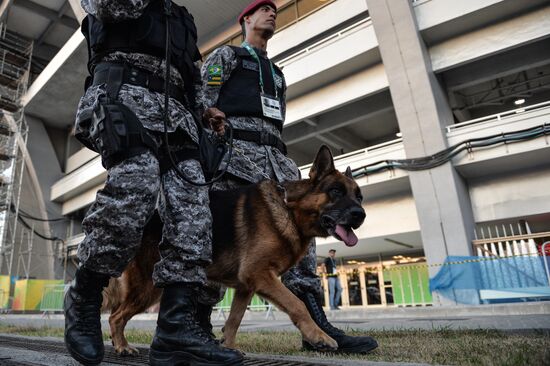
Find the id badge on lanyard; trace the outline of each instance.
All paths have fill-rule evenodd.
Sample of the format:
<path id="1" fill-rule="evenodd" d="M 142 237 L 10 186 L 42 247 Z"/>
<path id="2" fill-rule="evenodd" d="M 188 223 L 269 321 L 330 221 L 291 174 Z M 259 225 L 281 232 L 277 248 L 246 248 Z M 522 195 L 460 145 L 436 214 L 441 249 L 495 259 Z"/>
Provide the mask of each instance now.
<path id="1" fill-rule="evenodd" d="M 261 95 L 261 100 L 263 115 L 268 118 L 279 120 L 283 121 L 281 106 L 281 104 L 279 100 L 273 97 L 263 93 Z"/>
<path id="2" fill-rule="evenodd" d="M 281 107 L 281 102 L 278 96 L 277 85 L 275 77 L 275 72 L 273 64 L 270 60 L 269 63 L 271 71 L 271 75 L 273 78 L 273 83 L 275 90 L 275 96 L 268 95 L 264 91 L 264 86 L 262 69 L 261 62 L 258 56 L 254 50 L 247 42 L 243 42 L 242 47 L 244 47 L 255 60 L 258 64 L 259 70 L 259 78 L 261 93 L 260 98 L 261 96 L 262 112 L 265 117 L 281 121 L 283 120 L 282 108 Z"/>

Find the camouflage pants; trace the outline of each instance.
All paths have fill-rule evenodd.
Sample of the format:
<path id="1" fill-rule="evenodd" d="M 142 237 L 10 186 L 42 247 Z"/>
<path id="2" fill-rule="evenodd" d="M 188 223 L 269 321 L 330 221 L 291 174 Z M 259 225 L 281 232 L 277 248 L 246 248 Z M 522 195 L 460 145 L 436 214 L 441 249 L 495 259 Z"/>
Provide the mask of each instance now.
<path id="1" fill-rule="evenodd" d="M 319 277 L 316 273 L 316 245 L 315 240 L 311 240 L 307 253 L 301 261 L 282 275 L 281 279 L 284 285 L 295 294 L 311 292 L 318 294 L 322 294 L 321 283 Z M 223 299 L 226 289 L 223 285 L 209 281 L 207 286 L 200 296 L 199 301 L 200 303 L 213 306 Z M 212 187 L 213 190 L 227 190 L 241 187 L 250 183 L 243 179 L 237 178 L 233 176 L 228 176 L 228 178 L 215 183 Z"/>
<path id="2" fill-rule="evenodd" d="M 86 236 L 78 249 L 78 258 L 83 267 L 93 271 L 116 277 L 120 276 L 129 262 L 133 259 L 140 245 L 144 227 L 154 212 L 160 194 L 159 209 L 164 225 L 162 241 L 160 245 L 161 260 L 156 264 L 153 276 L 155 284 L 162 287 L 172 283 L 186 282 L 202 285 L 206 282 L 205 266 L 211 262 L 211 216 L 208 206 L 209 201 L 207 188 L 193 186 L 183 181 L 170 171 L 161 176 L 158 160 L 152 152 L 147 151 L 139 155 L 129 158 L 110 168 L 105 186 L 102 190 L 98 191 L 95 203 L 90 208 L 83 222 L 83 228 Z M 179 162 L 179 168 L 191 179 L 199 182 L 204 180 L 199 162 L 193 160 Z"/>

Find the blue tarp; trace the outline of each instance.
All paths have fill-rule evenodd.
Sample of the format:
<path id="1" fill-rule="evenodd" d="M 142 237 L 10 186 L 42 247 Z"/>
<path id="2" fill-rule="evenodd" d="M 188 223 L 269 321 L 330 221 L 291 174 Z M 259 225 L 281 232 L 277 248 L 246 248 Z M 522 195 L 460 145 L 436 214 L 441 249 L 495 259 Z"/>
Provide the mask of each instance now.
<path id="1" fill-rule="evenodd" d="M 446 258 L 445 263 L 434 277 L 430 279 L 430 288 L 432 292 L 436 291 L 442 296 L 464 304 L 475 304 L 480 302 L 480 290 L 499 290 L 512 292 L 517 291 L 535 296 L 542 296 L 546 293 L 550 294 L 550 288 L 542 257 L 534 256 L 502 258 L 487 260 L 487 257 L 451 256 Z"/>

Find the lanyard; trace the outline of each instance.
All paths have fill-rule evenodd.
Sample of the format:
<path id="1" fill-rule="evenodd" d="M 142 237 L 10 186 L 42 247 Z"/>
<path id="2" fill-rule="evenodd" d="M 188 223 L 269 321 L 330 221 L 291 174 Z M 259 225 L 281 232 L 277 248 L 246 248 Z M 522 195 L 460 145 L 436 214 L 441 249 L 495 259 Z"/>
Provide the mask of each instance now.
<path id="1" fill-rule="evenodd" d="M 261 90 L 262 94 L 265 94 L 264 89 L 263 75 L 262 71 L 261 62 L 256 52 L 247 42 L 243 42 L 242 47 L 246 49 L 253 58 L 258 62 L 259 70 L 259 83 Z M 278 96 L 278 90 L 275 79 L 275 72 L 272 61 L 268 59 L 271 70 L 275 92 L 275 97 L 277 100 Z"/>

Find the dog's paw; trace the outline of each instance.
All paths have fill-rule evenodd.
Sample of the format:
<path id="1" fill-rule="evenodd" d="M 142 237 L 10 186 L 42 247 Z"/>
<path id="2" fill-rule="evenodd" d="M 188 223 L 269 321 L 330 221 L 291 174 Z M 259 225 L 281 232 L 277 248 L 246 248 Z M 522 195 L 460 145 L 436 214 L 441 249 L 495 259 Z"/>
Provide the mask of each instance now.
<path id="1" fill-rule="evenodd" d="M 233 349 L 237 349 L 236 346 L 235 340 L 226 339 L 225 337 L 222 337 L 220 341 L 220 343 L 224 346 L 222 347 Z"/>
<path id="2" fill-rule="evenodd" d="M 320 338 L 314 342 L 308 342 L 313 349 L 317 351 L 336 351 L 338 348 L 338 343 L 333 339 L 327 335 L 326 334 L 322 334 Z"/>
<path id="3" fill-rule="evenodd" d="M 129 345 L 127 345 L 125 346 L 115 347 L 115 350 L 118 355 L 124 357 L 130 356 L 130 357 L 139 355 L 139 350 L 136 348 Z"/>

